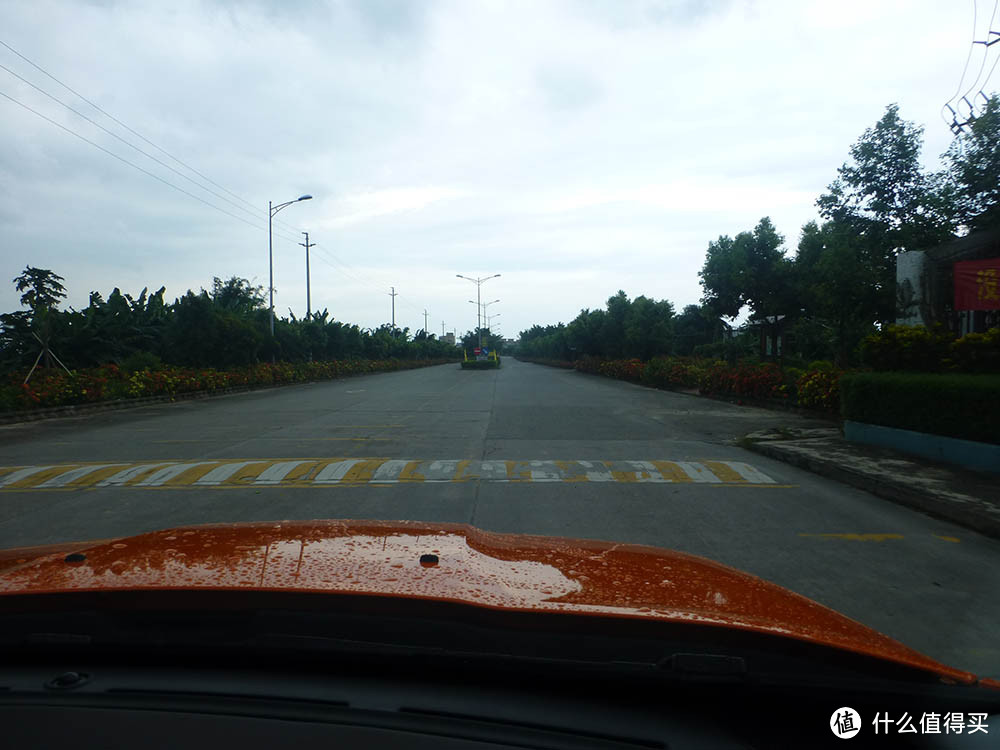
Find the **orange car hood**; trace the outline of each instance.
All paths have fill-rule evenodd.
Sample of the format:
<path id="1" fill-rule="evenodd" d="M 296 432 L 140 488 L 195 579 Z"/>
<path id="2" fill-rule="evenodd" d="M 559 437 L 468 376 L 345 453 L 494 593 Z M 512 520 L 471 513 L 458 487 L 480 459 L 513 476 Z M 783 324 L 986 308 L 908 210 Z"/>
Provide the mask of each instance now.
<path id="1" fill-rule="evenodd" d="M 696 556 L 652 547 L 551 537 L 495 534 L 464 525 L 363 521 L 314 521 L 210 525 L 171 529 L 115 540 L 0 551 L 0 595 L 11 605 L 13 596 L 65 592 L 131 590 L 236 590 L 322 592 L 422 598 L 504 609 L 646 619 L 752 631 L 830 646 L 922 669 L 959 683 L 974 683 L 975 676 L 939 663 L 845 616 L 757 577 Z"/>

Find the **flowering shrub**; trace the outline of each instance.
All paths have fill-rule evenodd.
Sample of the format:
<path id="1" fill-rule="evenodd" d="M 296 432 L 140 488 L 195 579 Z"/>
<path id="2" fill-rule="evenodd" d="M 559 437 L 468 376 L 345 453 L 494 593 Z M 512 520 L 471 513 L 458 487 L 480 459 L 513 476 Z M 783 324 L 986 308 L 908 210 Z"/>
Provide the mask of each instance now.
<path id="1" fill-rule="evenodd" d="M 823 370 L 805 372 L 799 379 L 797 383 L 797 402 L 799 406 L 833 412 L 839 411 L 840 402 L 840 381 L 842 373 L 837 371 Z"/>
<path id="2" fill-rule="evenodd" d="M 0 386 L 0 409 L 7 410 L 39 408 L 152 396 L 171 396 L 184 393 L 217 391 L 233 387 L 275 385 L 331 379 L 359 374 L 399 370 L 446 363 L 451 359 L 411 360 L 344 360 L 298 363 L 261 363 L 237 370 L 193 369 L 165 366 L 158 369 L 143 369 L 128 373 L 111 364 L 102 367 L 76 371 L 69 375 L 63 370 L 37 370 L 28 384 L 23 384 L 24 373 L 12 375 L 8 383 Z"/>
<path id="3" fill-rule="evenodd" d="M 645 365 L 640 359 L 630 359 L 628 360 L 606 360 L 602 362 L 599 367 L 599 373 L 606 376 L 625 380 L 636 381 L 640 381 Z"/>
<path id="4" fill-rule="evenodd" d="M 680 358 L 657 357 L 648 362 L 642 374 L 642 380 L 645 384 L 662 388 L 696 388 L 702 375 L 705 371 L 705 364 L 703 360 Z"/>
<path id="5" fill-rule="evenodd" d="M 707 369 L 699 381 L 699 389 L 702 394 L 743 396 L 756 399 L 789 398 L 790 391 L 778 366 L 772 363 L 727 365 L 721 362 L 715 362 Z"/>
<path id="6" fill-rule="evenodd" d="M 696 388 L 704 395 L 732 396 L 749 399 L 785 401 L 806 408 L 837 413 L 840 402 L 840 380 L 843 373 L 825 362 L 810 363 L 810 370 L 788 367 L 783 370 L 773 363 L 742 363 L 732 366 L 720 360 L 708 360 L 695 357 L 657 357 L 645 363 L 637 359 L 619 360 L 604 360 L 594 357 L 584 357 L 574 362 L 523 357 L 519 360 L 565 368 L 574 368 L 583 372 L 639 382 L 657 388 Z"/>
<path id="7" fill-rule="evenodd" d="M 984 333 L 973 333 L 957 338 L 950 332 L 942 328 L 926 328 L 922 326 L 889 325 L 882 330 L 869 336 L 861 343 L 862 360 L 876 371 L 886 371 L 994 373 L 1000 370 L 1000 328 L 994 328 Z"/>

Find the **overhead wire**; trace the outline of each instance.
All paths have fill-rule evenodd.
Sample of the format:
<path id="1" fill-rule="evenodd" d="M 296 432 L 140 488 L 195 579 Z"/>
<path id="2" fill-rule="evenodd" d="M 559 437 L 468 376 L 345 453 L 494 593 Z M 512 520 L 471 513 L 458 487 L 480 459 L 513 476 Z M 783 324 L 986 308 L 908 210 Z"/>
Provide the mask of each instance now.
<path id="1" fill-rule="evenodd" d="M 163 167 L 176 174 L 201 189 L 228 203 L 237 209 L 255 216 L 259 216 L 259 209 L 253 210 L 247 208 L 217 192 L 205 187 L 187 175 L 133 144 L 51 94 L 0 63 L 0 68 L 37 91 L 98 128 L 102 131 Z"/>
<path id="2" fill-rule="evenodd" d="M 989 45 L 984 45 L 983 61 L 982 62 L 976 78 L 973 83 L 963 94 L 959 101 L 965 99 L 967 102 L 967 97 L 976 88 L 979 83 L 989 55 Z M 990 17 L 990 20 L 987 26 L 987 39 L 992 28 L 996 13 L 1000 0 L 995 0 L 993 10 Z M 973 40 L 973 45 L 977 44 L 977 40 Z"/>
<path id="3" fill-rule="evenodd" d="M 239 195 L 216 182 L 182 160 L 144 136 L 116 117 L 87 97 L 55 76 L 1 39 L 0 44 L 21 59 L 101 113 L 129 132 L 210 184 L 216 187 L 240 201 L 255 211 L 261 211 L 259 207 Z M 297 228 L 279 219 L 274 222 L 282 225 L 291 230 L 297 230 Z M 6 70 L 40 91 L 38 87 L 5 67 Z M 55 98 L 43 91 L 48 97 Z"/>
<path id="4" fill-rule="evenodd" d="M 0 63 L 0 67 L 11 75 L 122 143 L 201 189 L 239 210 L 259 219 L 259 210 L 250 202 L 216 182 L 147 138 L 79 92 L 50 73 L 1 39 L 1 45 L 33 67 L 144 142 L 209 183 L 242 202 L 247 208 L 204 186 L 192 178 L 115 133 L 44 89 Z M 0 91 L 1 96 L 121 162 L 202 203 L 253 228 L 263 231 L 267 229 L 225 209 L 179 186 L 115 153 L 4 92 Z M 317 243 L 315 248 L 324 250 L 339 268 L 321 255 L 320 259 L 348 278 L 375 291 L 383 291 L 354 275 L 352 268 Z M 287 235 L 272 227 L 272 235 L 291 243 L 298 243 L 298 238 Z M 401 302 L 417 312 L 422 312 L 420 308 L 403 295 L 398 295 Z M 293 231 L 299 231 L 297 227 L 280 220 L 272 221 Z"/>
<path id="5" fill-rule="evenodd" d="M 975 41 L 977 26 L 977 0 L 972 0 L 973 8 L 973 22 L 971 38 L 969 45 L 969 49 L 961 77 L 954 94 L 942 105 L 941 112 L 942 118 L 946 124 L 950 125 L 944 113 L 945 109 L 950 109 L 954 113 L 950 106 L 958 96 L 961 91 L 969 65 L 975 45 Z"/>
<path id="6" fill-rule="evenodd" d="M 241 216 L 232 213 L 212 203 L 193 193 L 182 188 L 130 161 L 47 116 L 0 90 L 0 95 L 17 105 L 45 120 L 51 124 L 96 148 L 119 161 L 208 206 L 257 229 L 266 231 L 266 228 L 255 224 Z"/>

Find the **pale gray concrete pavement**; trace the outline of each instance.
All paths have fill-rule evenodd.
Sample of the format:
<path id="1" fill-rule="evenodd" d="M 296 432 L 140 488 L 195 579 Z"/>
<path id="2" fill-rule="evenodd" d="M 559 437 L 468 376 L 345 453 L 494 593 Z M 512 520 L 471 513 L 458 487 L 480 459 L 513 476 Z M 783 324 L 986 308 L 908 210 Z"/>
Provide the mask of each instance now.
<path id="1" fill-rule="evenodd" d="M 493 531 L 575 536 L 650 544 L 699 554 L 761 576 L 814 599 L 952 665 L 992 676 L 1000 676 L 1000 542 L 741 448 L 734 441 L 744 434 L 774 427 L 824 425 L 787 414 L 739 406 L 506 359 L 500 371 L 463 371 L 452 365 L 40 422 L 0 426 L 0 468 L 55 464 L 370 458 L 448 460 L 745 462 L 774 481 L 767 484 L 719 482 L 574 482 L 514 483 L 479 481 L 235 487 L 82 487 L 74 489 L 8 489 L 0 491 L 0 547 L 119 536 L 179 525 L 240 520 L 367 518 L 465 522 Z"/>

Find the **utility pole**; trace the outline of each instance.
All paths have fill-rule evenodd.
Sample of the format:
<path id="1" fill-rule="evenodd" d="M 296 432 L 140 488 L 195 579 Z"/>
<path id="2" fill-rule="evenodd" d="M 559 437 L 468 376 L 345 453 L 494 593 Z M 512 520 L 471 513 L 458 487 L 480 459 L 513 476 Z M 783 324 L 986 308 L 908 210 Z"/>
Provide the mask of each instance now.
<path id="1" fill-rule="evenodd" d="M 395 337 L 395 303 L 395 296 L 398 296 L 398 293 L 395 293 L 394 288 L 395 287 L 391 287 L 391 291 L 389 295 L 392 299 L 392 323 L 391 321 L 393 337 Z"/>
<path id="2" fill-rule="evenodd" d="M 298 243 L 306 249 L 306 269 L 307 291 L 307 310 L 306 319 L 310 318 L 311 305 L 310 292 L 310 279 L 309 256 L 309 249 L 317 243 L 309 243 L 309 232 L 302 232 L 305 236 L 305 243 Z"/>
<path id="3" fill-rule="evenodd" d="M 476 278 L 466 277 L 460 274 L 456 274 L 456 276 L 470 281 L 476 284 L 477 288 L 477 332 L 480 349 L 482 345 L 482 319 L 483 309 L 481 299 L 481 284 L 490 279 L 499 277 L 502 274 L 494 274 L 488 277 Z"/>
<path id="4" fill-rule="evenodd" d="M 423 313 L 424 319 L 424 329 L 425 334 L 427 334 L 428 320 L 428 313 L 425 308 Z"/>
<path id="5" fill-rule="evenodd" d="M 445 336 L 445 323 L 446 322 L 442 321 L 442 338 L 446 337 Z"/>

